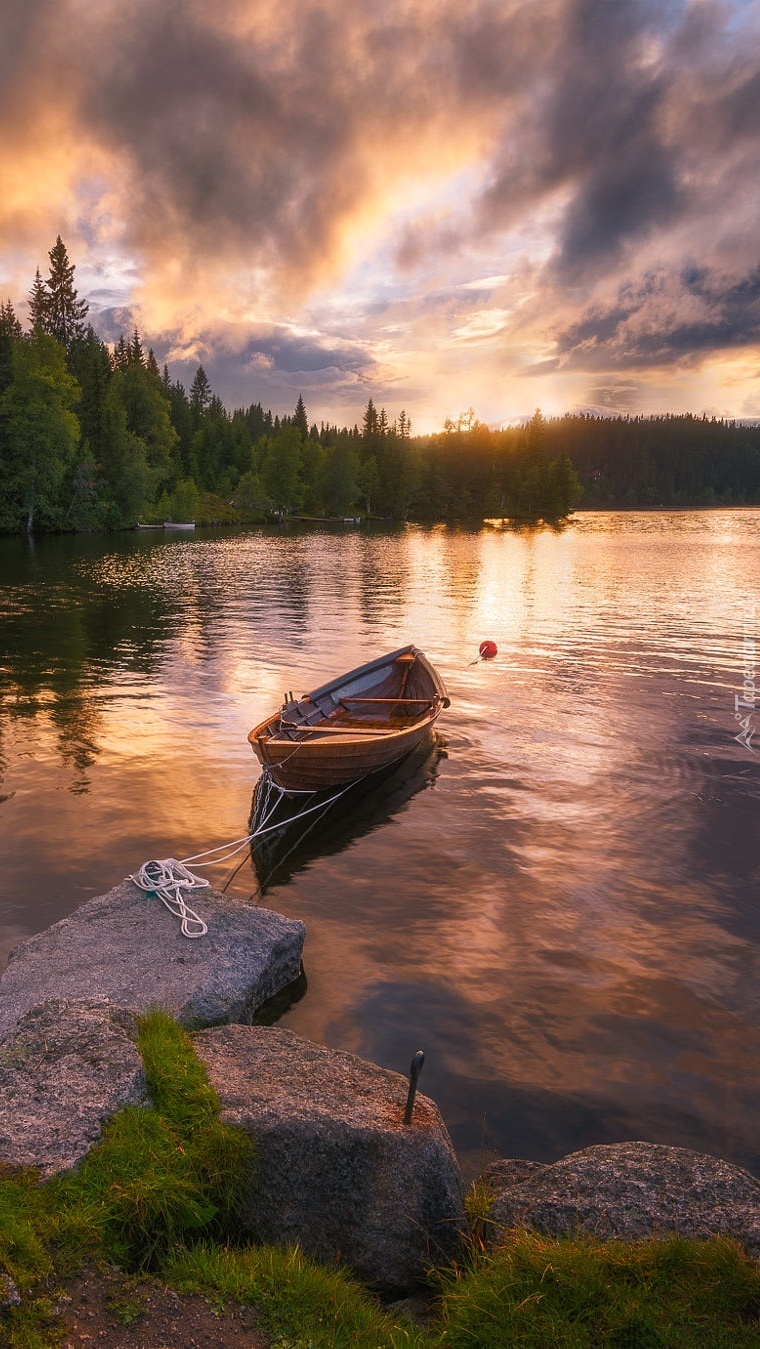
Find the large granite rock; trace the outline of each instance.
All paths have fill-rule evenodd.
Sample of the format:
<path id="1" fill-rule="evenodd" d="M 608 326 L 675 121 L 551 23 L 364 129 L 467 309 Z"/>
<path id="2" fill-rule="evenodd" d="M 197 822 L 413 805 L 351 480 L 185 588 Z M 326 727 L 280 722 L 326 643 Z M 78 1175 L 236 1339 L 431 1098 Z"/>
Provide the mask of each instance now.
<path id="1" fill-rule="evenodd" d="M 0 1164 L 38 1167 L 44 1178 L 77 1165 L 101 1136 L 103 1124 L 121 1107 L 147 1103 L 147 1086 L 141 1058 L 135 1042 L 135 1017 L 101 1000 L 73 1003 L 52 999 L 25 1015 L 0 1046 Z"/>
<path id="2" fill-rule="evenodd" d="M 733 1236 L 749 1254 L 760 1257 L 760 1182 L 747 1171 L 723 1160 L 682 1148 L 639 1142 L 594 1146 L 572 1154 L 551 1165 L 537 1167 L 529 1163 L 493 1164 L 482 1177 L 496 1197 L 488 1215 L 497 1228 L 524 1227 L 552 1236 L 570 1235 L 580 1231 L 602 1238 L 636 1239 L 678 1233 L 685 1237 L 704 1238 L 716 1235 Z"/>
<path id="3" fill-rule="evenodd" d="M 197 1033 L 194 1046 L 219 1097 L 224 1119 L 242 1128 L 255 1142 L 259 1168 L 252 1171 L 244 1196 L 246 1229 L 255 1239 L 269 1243 L 296 1244 L 321 1262 L 345 1261 L 366 1284 L 380 1289 L 408 1289 L 421 1280 L 429 1264 L 445 1262 L 457 1252 L 464 1224 L 461 1175 L 451 1142 L 436 1105 L 424 1096 L 417 1096 L 412 1125 L 403 1126 L 407 1079 L 346 1053 L 321 1047 L 285 1030 L 261 1027 L 227 1026 Z"/>
<path id="4" fill-rule="evenodd" d="M 138 1014 L 160 1005 L 188 1028 L 250 1019 L 259 1007 L 299 976 L 305 929 L 302 923 L 206 888 L 194 897 L 195 907 L 208 925 L 207 935 L 191 940 L 181 934 L 178 921 L 160 901 L 127 880 L 104 895 L 94 898 L 71 915 L 16 947 L 0 982 L 0 1040 L 30 1009 L 54 996 L 70 1000 L 101 996 Z"/>

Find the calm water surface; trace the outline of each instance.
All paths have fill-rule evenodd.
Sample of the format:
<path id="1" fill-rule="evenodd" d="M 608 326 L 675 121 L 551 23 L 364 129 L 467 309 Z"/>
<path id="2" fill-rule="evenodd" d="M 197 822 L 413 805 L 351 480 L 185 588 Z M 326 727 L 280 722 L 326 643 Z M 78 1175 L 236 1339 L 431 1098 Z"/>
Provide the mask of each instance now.
<path id="1" fill-rule="evenodd" d="M 297 844 L 243 862 L 228 891 L 305 920 L 307 991 L 281 1022 L 306 1036 L 405 1072 L 416 1048 L 427 1052 L 422 1087 L 439 1102 L 467 1172 L 495 1154 L 550 1159 L 591 1143 L 639 1137 L 712 1151 L 758 1170 L 758 940 L 760 928 L 760 709 L 749 749 L 735 741 L 734 697 L 741 692 L 744 636 L 760 622 L 760 510 L 677 513 L 585 513 L 561 533 L 403 529 L 395 533 L 266 531 L 173 538 L 151 532 L 88 539 L 0 540 L 0 955 L 111 886 L 149 857 L 187 856 L 245 834 L 259 769 L 245 740 L 248 729 L 278 704 L 285 688 L 300 693 L 349 667 L 414 640 L 443 672 L 453 702 L 438 724 L 444 744 L 372 795 L 358 796 Z M 493 663 L 468 665 L 485 637 L 500 647 Z M 211 875 L 220 887 L 231 875 L 230 862 Z"/>

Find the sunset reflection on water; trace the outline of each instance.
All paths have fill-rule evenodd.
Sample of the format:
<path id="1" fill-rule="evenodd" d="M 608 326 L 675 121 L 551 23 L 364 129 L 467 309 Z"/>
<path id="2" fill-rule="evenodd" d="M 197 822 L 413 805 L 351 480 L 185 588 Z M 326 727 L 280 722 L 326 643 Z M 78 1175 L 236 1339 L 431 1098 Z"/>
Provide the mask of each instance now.
<path id="1" fill-rule="evenodd" d="M 307 844 L 261 896 L 250 859 L 229 883 L 231 892 L 305 919 L 307 991 L 283 1023 L 305 1035 L 404 1071 L 417 1047 L 427 1052 L 422 1088 L 437 1099 L 468 1168 L 495 1153 L 545 1158 L 594 1142 L 639 1136 L 720 1153 L 757 1168 L 757 992 L 760 754 L 734 741 L 733 700 L 740 681 L 743 612 L 760 557 L 760 510 L 673 514 L 581 514 L 562 532 L 404 528 L 393 532 L 258 531 L 173 540 L 135 535 L 84 540 L 0 541 L 3 637 L 0 718 L 0 944 L 4 950 L 111 886 L 149 857 L 186 856 L 244 834 L 258 770 L 245 735 L 291 689 L 298 694 L 382 651 L 415 641 L 443 672 L 453 702 L 440 721 L 443 755 L 410 795 L 360 806 L 329 852 Z M 498 659 L 470 665 L 484 637 L 497 641 Z"/>

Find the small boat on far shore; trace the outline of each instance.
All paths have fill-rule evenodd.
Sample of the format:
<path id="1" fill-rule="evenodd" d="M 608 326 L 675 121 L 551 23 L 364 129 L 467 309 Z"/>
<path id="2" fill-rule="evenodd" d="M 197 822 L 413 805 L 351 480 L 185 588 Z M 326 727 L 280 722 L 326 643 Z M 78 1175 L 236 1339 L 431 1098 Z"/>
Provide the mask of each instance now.
<path id="1" fill-rule="evenodd" d="M 332 680 L 297 700 L 288 694 L 280 710 L 252 729 L 247 737 L 256 755 L 276 784 L 286 792 L 325 791 L 351 783 L 396 763 L 429 736 L 440 713 L 450 703 L 442 678 L 420 650 L 410 645 L 370 662 Z"/>
<path id="2" fill-rule="evenodd" d="M 180 530 L 195 530 L 195 521 L 187 522 L 181 522 L 165 521 L 161 523 L 145 523 L 137 520 L 135 527 L 140 530 L 163 530 L 167 529 Z"/>

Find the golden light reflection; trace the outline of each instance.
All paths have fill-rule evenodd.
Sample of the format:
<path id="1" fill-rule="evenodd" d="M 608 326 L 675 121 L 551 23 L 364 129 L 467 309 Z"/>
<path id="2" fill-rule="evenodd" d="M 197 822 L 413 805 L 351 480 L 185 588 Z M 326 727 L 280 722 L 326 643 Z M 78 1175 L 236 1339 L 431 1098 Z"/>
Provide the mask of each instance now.
<path id="1" fill-rule="evenodd" d="M 128 546 L 58 584 L 66 625 L 40 624 L 20 591 L 17 620 L 29 637 L 29 666 L 19 644 L 16 715 L 4 703 L 1 866 L 14 896 L 49 888 L 42 922 L 110 886 L 150 856 L 188 856 L 244 834 L 258 768 L 245 739 L 250 726 L 279 704 L 284 690 L 299 692 L 411 639 L 428 652 L 446 681 L 453 701 L 438 723 L 447 746 L 433 777 L 377 818 L 358 819 L 333 848 L 304 845 L 288 881 L 274 881 L 262 903 L 306 921 L 308 992 L 284 1023 L 303 1034 L 368 1055 L 402 1056 L 413 1035 L 464 1093 L 514 1091 L 566 1100 L 644 1102 L 640 1111 L 675 1110 L 682 1094 L 715 1132 L 748 1095 L 756 1050 L 744 992 L 750 945 L 731 917 L 751 860 L 751 762 L 731 740 L 731 686 L 740 627 L 731 635 L 751 548 L 760 546 L 760 511 L 723 518 L 583 515 L 563 534 L 415 528 L 384 534 L 257 533 L 148 550 Z M 259 881 L 247 859 L 229 893 L 254 896 Z M 58 654 L 39 650 L 39 640 L 68 644 L 69 666 L 62 675 Z M 496 660 L 471 664 L 484 637 L 498 643 Z M 6 912 L 1 930 L 25 927 L 20 903 Z M 97 615 L 111 614 L 107 645 L 99 645 Z"/>

